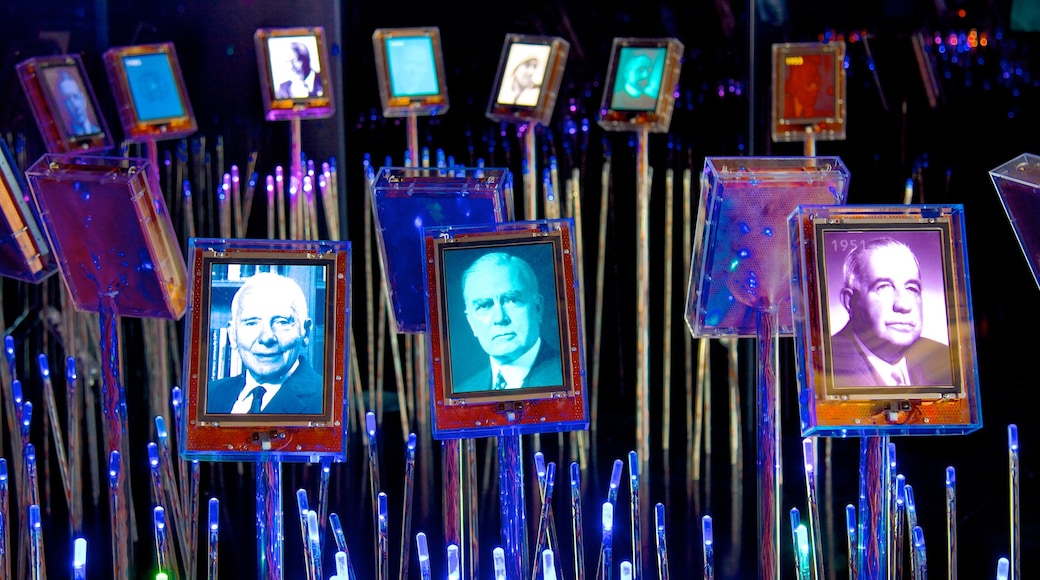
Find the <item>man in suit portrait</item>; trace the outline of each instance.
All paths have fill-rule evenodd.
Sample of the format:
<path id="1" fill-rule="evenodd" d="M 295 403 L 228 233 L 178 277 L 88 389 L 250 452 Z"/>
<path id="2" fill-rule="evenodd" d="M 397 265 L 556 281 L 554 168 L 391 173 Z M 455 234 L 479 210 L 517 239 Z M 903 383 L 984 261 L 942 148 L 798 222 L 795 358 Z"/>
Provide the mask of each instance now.
<path id="1" fill-rule="evenodd" d="M 88 101 L 80 82 L 68 72 L 63 70 L 60 75 L 57 85 L 60 98 L 67 115 L 67 129 L 70 136 L 77 137 L 96 134 L 101 131 L 100 127 L 91 119 L 92 111 L 88 110 Z"/>
<path id="2" fill-rule="evenodd" d="M 291 57 L 290 64 L 291 70 L 290 79 L 281 83 L 276 92 L 276 98 L 283 99 L 291 98 L 296 99 L 312 97 L 319 97 L 323 95 L 321 72 L 313 69 L 311 65 L 311 56 L 308 48 L 305 44 L 298 42 L 290 43 Z"/>
<path id="3" fill-rule="evenodd" d="M 846 255 L 843 267 L 844 284 L 840 292 L 841 302 L 850 317 L 848 323 L 831 338 L 831 369 L 835 387 L 877 386 L 882 387 L 952 385 L 950 349 L 947 345 L 921 336 L 923 327 L 921 270 L 919 260 L 909 246 L 888 236 L 879 236 L 856 246 Z"/>
<path id="4" fill-rule="evenodd" d="M 311 341 L 312 321 L 308 314 L 307 302 L 299 285 L 291 278 L 268 272 L 261 272 L 249 277 L 232 298 L 228 335 L 231 348 L 237 350 L 242 362 L 243 374 L 210 382 L 207 389 L 207 412 L 222 414 L 322 414 L 324 393 L 322 376 L 313 369 L 301 352 Z"/>
<path id="5" fill-rule="evenodd" d="M 519 257 L 502 252 L 490 252 L 476 259 L 462 275 L 462 290 L 468 324 L 487 357 L 486 363 L 474 374 L 454 383 L 453 392 L 460 393 L 558 386 L 563 384 L 562 367 L 558 341 L 555 337 L 542 339 L 541 330 L 544 302 L 535 273 L 527 262 Z"/>

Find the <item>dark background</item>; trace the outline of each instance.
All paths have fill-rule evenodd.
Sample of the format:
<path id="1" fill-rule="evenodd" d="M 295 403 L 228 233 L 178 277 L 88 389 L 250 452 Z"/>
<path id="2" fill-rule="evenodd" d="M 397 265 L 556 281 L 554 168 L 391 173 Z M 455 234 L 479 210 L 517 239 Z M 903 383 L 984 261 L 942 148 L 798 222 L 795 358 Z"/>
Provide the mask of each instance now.
<path id="1" fill-rule="evenodd" d="M 318 162 L 335 156 L 340 177 L 344 236 L 354 241 L 354 304 L 363 386 L 372 384 L 363 329 L 367 305 L 380 301 L 363 283 L 365 245 L 363 158 L 378 168 L 387 156 L 400 164 L 406 144 L 404 122 L 381 118 L 371 37 L 375 28 L 437 25 L 441 30 L 451 106 L 441 117 L 420 119 L 420 145 L 443 150 L 461 164 L 508 165 L 515 173 L 519 193 L 522 150 L 514 127 L 489 122 L 484 114 L 505 33 L 561 35 L 572 45 L 553 121 L 538 134 L 540 168 L 554 155 L 564 173 L 578 167 L 583 183 L 587 360 L 592 366 L 592 319 L 599 216 L 607 212 L 606 275 L 597 431 L 583 479 L 586 564 L 593 569 L 599 517 L 611 463 L 635 447 L 635 144 L 633 134 L 601 132 L 595 121 L 613 37 L 677 36 L 687 48 L 670 133 L 649 138 L 654 179 L 651 207 L 650 385 L 662 385 L 666 363 L 671 371 L 671 400 L 655 387 L 651 397 L 651 451 L 642 508 L 665 503 L 672 574 L 691 578 L 699 568 L 700 516 L 710 514 L 715 522 L 717 577 L 754 578 L 757 568 L 753 384 L 757 367 L 752 341 L 739 340 L 740 427 L 727 420 L 726 351 L 718 341 L 712 343 L 712 449 L 700 482 L 692 482 L 687 460 L 683 376 L 692 360 L 681 348 L 687 330 L 681 315 L 687 285 L 679 232 L 694 225 L 676 218 L 672 286 L 664 287 L 664 232 L 666 208 L 663 177 L 667 170 L 699 172 L 705 156 L 801 155 L 801 144 L 768 142 L 769 46 L 776 42 L 845 38 L 848 56 L 848 131 L 846 141 L 817 143 L 819 155 L 839 155 L 852 172 L 848 203 L 899 203 L 907 179 L 914 179 L 917 201 L 964 204 L 984 429 L 964 437 L 897 438 L 899 469 L 914 486 L 933 575 L 945 569 L 943 491 L 945 466 L 957 467 L 960 572 L 967 578 L 993 574 L 997 558 L 1009 554 L 1007 424 L 1018 424 L 1022 435 L 1022 549 L 1028 570 L 1037 547 L 1036 463 L 1031 416 L 1036 413 L 1035 346 L 1029 329 L 1040 325 L 1036 288 L 987 172 L 1021 153 L 1036 149 L 1038 123 L 1037 33 L 1014 14 L 1010 0 L 838 2 L 804 1 L 747 3 L 658 1 L 629 6 L 571 1 L 514 3 L 506 14 L 495 5 L 415 3 L 196 1 L 17 0 L 0 6 L 0 129 L 32 163 L 43 151 L 13 70 L 18 61 L 57 50 L 40 33 L 67 30 L 69 52 L 80 52 L 111 127 L 118 132 L 100 56 L 110 46 L 173 40 L 201 129 L 188 145 L 211 150 L 222 136 L 226 163 L 244 165 L 250 151 L 258 151 L 261 176 L 288 162 L 288 124 L 263 122 L 252 33 L 259 26 L 325 25 L 338 110 L 333 119 L 304 122 L 303 151 Z M 252 465 L 202 464 L 202 496 L 221 499 L 221 575 L 228 577 L 255 576 L 254 478 Z M 138 532 L 132 577 L 144 577 L 155 570 L 153 542 L 143 523 L 150 520 L 145 441 L 153 436 L 138 320 L 125 320 L 122 332 Z M 59 302 L 57 277 L 37 287 L 4 281 L 3 319 L 16 339 L 26 394 L 44 414 L 34 356 L 47 351 L 57 361 L 64 356 L 39 309 Z M 348 463 L 333 467 L 330 509 L 342 516 L 358 577 L 374 577 L 372 520 L 367 457 L 359 431 L 351 430 Z M 845 577 L 842 507 L 857 500 L 858 440 L 835 440 L 832 455 L 833 493 L 822 499 L 824 515 L 829 574 Z M 438 447 L 422 431 L 412 529 L 429 533 L 436 575 L 444 566 Z M 785 470 L 782 509 L 805 508 L 794 384 L 793 344 L 780 341 Z M 386 394 L 379 464 L 391 507 L 390 569 L 396 573 L 400 534 L 404 437 L 393 395 Z M 490 548 L 498 543 L 498 506 L 487 441 L 475 443 L 479 490 L 475 502 L 480 534 L 480 578 L 490 577 Z M 292 491 L 306 486 L 316 506 L 317 467 L 286 466 L 284 481 L 286 577 L 300 577 L 301 546 Z M 65 575 L 71 543 L 55 467 L 51 466 L 44 533 L 48 567 L 56 577 Z M 85 490 L 90 577 L 110 576 L 108 511 L 104 492 L 96 505 Z M 929 106 L 910 46 L 909 33 L 921 29 L 930 37 L 942 93 L 936 107 Z M 575 459 L 571 446 L 555 436 L 525 439 L 526 450 L 540 448 L 562 467 Z M 562 475 L 553 504 L 563 550 L 557 561 L 570 563 L 570 529 Z M 601 163 L 609 153 L 613 170 L 607 206 L 599 203 Z M 631 556 L 626 523 L 615 530 L 614 563 Z M 643 523 L 643 566 L 653 573 L 651 525 Z M 794 577 L 788 530 L 784 524 L 782 575 Z M 263 203 L 254 210 L 248 235 L 263 237 Z M 528 523 L 538 514 L 528 454 Z M 32 441 L 41 449 L 47 440 L 41 422 L 34 419 Z M 665 411 L 671 420 L 670 451 L 662 448 Z M 730 440 L 740 440 L 739 463 L 729 462 Z M 381 375 L 393 391 L 388 353 Z M 662 363 L 665 335 L 671 340 L 673 356 Z M 628 493 L 621 491 L 618 512 L 626 514 Z M 971 30 L 987 45 L 967 46 Z M 664 320 L 665 297 L 671 297 L 671 318 Z M 203 200 L 205 184 L 194 184 Z"/>

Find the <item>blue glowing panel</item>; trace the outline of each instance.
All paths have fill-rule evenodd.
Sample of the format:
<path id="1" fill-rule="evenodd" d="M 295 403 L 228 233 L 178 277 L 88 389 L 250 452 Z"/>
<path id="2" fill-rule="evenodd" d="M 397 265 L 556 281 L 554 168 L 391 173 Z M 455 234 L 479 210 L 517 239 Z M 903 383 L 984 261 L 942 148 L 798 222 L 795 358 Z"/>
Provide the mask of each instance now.
<path id="1" fill-rule="evenodd" d="M 837 205 L 844 203 L 849 175 L 838 158 L 709 158 L 706 162 L 688 298 L 686 317 L 694 336 L 756 336 L 758 313 L 776 310 L 780 334 L 792 334 L 790 283 L 791 269 L 786 217 L 800 204 Z"/>
<path id="2" fill-rule="evenodd" d="M 139 120 L 150 121 L 180 117 L 185 115 L 185 110 L 169 59 L 165 53 L 124 56 L 123 62 L 130 91 Z"/>
<path id="3" fill-rule="evenodd" d="M 492 224 L 507 221 L 511 212 L 506 209 L 506 189 L 512 187 L 509 171 L 502 169 L 484 169 L 480 178 L 475 170 L 458 169 L 451 175 L 418 175 L 424 173 L 439 173 L 435 171 L 384 168 L 373 189 L 378 241 L 382 257 L 384 279 L 390 292 L 394 318 L 399 332 L 424 332 L 426 323 L 426 283 L 422 276 L 423 264 L 422 229 L 426 227 Z"/>
<path id="4" fill-rule="evenodd" d="M 390 76 L 392 97 L 407 97 L 433 95 L 439 93 L 439 86 L 432 38 L 426 36 L 391 38 L 386 39 L 386 50 Z"/>

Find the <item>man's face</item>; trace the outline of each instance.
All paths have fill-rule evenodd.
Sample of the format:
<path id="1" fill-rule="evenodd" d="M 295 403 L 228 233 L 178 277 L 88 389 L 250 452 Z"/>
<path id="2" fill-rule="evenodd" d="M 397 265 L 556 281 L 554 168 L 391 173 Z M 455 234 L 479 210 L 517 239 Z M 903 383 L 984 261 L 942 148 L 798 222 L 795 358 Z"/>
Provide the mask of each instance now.
<path id="1" fill-rule="evenodd" d="M 68 78 L 59 83 L 59 90 L 63 99 L 64 104 L 72 120 L 78 122 L 83 122 L 86 118 L 86 102 L 85 97 L 77 83 L 70 78 Z"/>
<path id="2" fill-rule="evenodd" d="M 528 350 L 539 338 L 542 309 L 542 296 L 524 285 L 515 268 L 509 266 L 491 264 L 471 273 L 463 289 L 467 318 L 473 332 L 485 352 L 502 364 L 513 362 Z"/>
<path id="3" fill-rule="evenodd" d="M 897 362 L 909 347 L 920 338 L 923 324 L 921 278 L 919 269 L 913 255 L 905 247 L 893 246 L 874 249 L 868 257 L 864 275 L 855 291 L 843 290 L 843 301 L 849 310 L 853 328 L 864 344 L 880 357 L 891 363 Z"/>
<path id="4" fill-rule="evenodd" d="M 647 86 L 649 82 L 651 70 L 653 63 L 650 58 L 644 55 L 638 55 L 632 59 L 629 66 L 627 79 L 629 84 L 642 88 Z"/>
<path id="5" fill-rule="evenodd" d="M 298 320 L 291 306 L 291 299 L 274 291 L 258 287 L 240 298 L 238 318 L 231 321 L 230 338 L 240 354 L 243 364 L 258 382 L 282 382 L 307 343 L 311 320 Z"/>

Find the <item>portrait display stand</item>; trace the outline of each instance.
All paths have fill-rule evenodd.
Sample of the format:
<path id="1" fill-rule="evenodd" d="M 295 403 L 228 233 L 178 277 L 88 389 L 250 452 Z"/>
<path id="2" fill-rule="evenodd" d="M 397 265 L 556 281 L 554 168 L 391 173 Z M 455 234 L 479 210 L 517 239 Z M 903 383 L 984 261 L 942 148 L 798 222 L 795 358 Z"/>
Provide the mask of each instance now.
<path id="1" fill-rule="evenodd" d="M 328 54 L 323 27 L 307 28 L 264 28 L 256 30 L 254 37 L 265 117 L 269 121 L 289 120 L 290 124 L 290 178 L 289 191 L 296 194 L 290 196 L 290 215 L 296 216 L 303 206 L 298 203 L 300 195 L 309 190 L 304 187 L 304 173 L 302 163 L 302 119 L 323 119 L 331 117 L 335 112 Z"/>
<path id="2" fill-rule="evenodd" d="M 58 267 L 48 241 L 41 227 L 39 215 L 35 204 L 29 203 L 29 189 L 5 141 L 0 140 L 0 275 L 32 283 L 38 283 L 56 272 Z"/>
<path id="3" fill-rule="evenodd" d="M 887 520 L 893 477 L 887 457 L 889 438 L 894 435 L 946 435 L 971 433 L 982 426 L 962 205 L 827 206 L 801 205 L 788 218 L 792 265 L 791 288 L 799 380 L 798 395 L 802 436 L 861 437 L 860 571 L 885 576 L 892 547 Z M 865 348 L 876 349 L 875 357 L 897 361 L 888 367 L 867 358 Z"/>
<path id="4" fill-rule="evenodd" d="M 181 453 L 188 459 L 215 461 L 256 461 L 256 505 L 258 570 L 261 578 L 281 579 L 283 522 L 281 473 L 283 461 L 344 461 L 346 452 L 347 398 L 343 387 L 349 370 L 346 356 L 350 318 L 350 242 L 322 241 L 265 241 L 192 238 L 188 245 L 191 297 L 187 319 L 184 375 L 187 381 L 186 417 L 180 426 Z M 274 396 L 251 410 L 235 402 L 250 382 L 280 384 Z M 275 335 L 279 345 L 286 345 L 285 355 L 272 363 L 268 351 L 271 339 L 261 338 Z"/>
<path id="5" fill-rule="evenodd" d="M 581 306 L 582 291 L 577 275 L 581 257 L 577 255 L 571 218 L 462 227 L 428 227 L 423 230 L 425 253 L 423 272 L 429 297 L 428 312 L 430 383 L 433 434 L 436 439 L 497 437 L 498 445 L 502 548 L 506 555 L 507 576 L 520 578 L 528 576 L 521 434 L 586 430 L 589 422 Z M 530 363 L 522 377 L 507 379 L 504 366 L 493 379 L 495 365 L 519 364 L 529 356 Z"/>
<path id="6" fill-rule="evenodd" d="M 816 155 L 816 140 L 844 140 L 846 132 L 846 98 L 845 45 L 842 40 L 824 43 L 785 43 L 772 45 L 772 84 L 773 88 L 772 111 L 772 140 L 778 142 L 805 141 L 804 155 L 811 158 Z"/>
<path id="7" fill-rule="evenodd" d="M 547 126 L 552 117 L 569 50 L 569 43 L 561 38 L 555 37 L 507 34 L 488 106 L 487 117 L 495 121 L 527 124 L 524 130 L 524 157 L 526 165 L 523 177 L 525 220 L 537 219 L 537 186 L 539 179 L 535 131 L 538 125 Z"/>
<path id="8" fill-rule="evenodd" d="M 636 304 L 637 316 L 637 393 L 636 434 L 638 457 L 645 462 L 650 457 L 649 432 L 649 201 L 651 190 L 648 146 L 650 132 L 668 132 L 674 106 L 675 88 L 678 84 L 684 45 L 676 39 L 614 38 L 599 117 L 599 125 L 608 131 L 635 131 L 637 137 L 636 168 L 637 280 Z"/>
<path id="9" fill-rule="evenodd" d="M 706 158 L 685 316 L 694 337 L 757 337 L 758 364 L 756 399 L 758 455 L 760 578 L 779 578 L 781 507 L 779 501 L 781 469 L 779 407 L 779 337 L 793 335 L 790 286 L 791 262 L 785 230 L 787 217 L 799 204 L 843 205 L 847 192 L 849 172 L 839 158 L 768 158 Z"/>
<path id="10" fill-rule="evenodd" d="M 113 147 L 113 141 L 79 54 L 29 58 L 16 66 L 20 82 L 48 152 L 53 153 L 101 153 Z"/>
<path id="11" fill-rule="evenodd" d="M 418 127 L 418 116 L 433 116 L 448 111 L 449 105 L 439 27 L 419 27 L 414 28 L 378 29 L 373 32 L 373 45 L 375 54 L 377 78 L 384 118 L 406 117 L 407 153 L 412 166 L 419 166 Z"/>
<path id="12" fill-rule="evenodd" d="M 1012 159 L 989 172 L 994 185 L 1035 280 L 1040 287 L 1040 207 L 1040 156 L 1025 153 Z"/>
<path id="13" fill-rule="evenodd" d="M 170 43 L 153 44 L 111 48 L 102 55 L 125 136 L 128 141 L 142 143 L 146 146 L 149 165 L 158 183 L 159 171 L 157 141 L 181 138 L 193 134 L 198 128 L 189 99 L 174 45 Z"/>
<path id="14" fill-rule="evenodd" d="M 63 280 L 77 310 L 100 313 L 103 415 L 106 448 L 112 456 L 129 457 L 125 395 L 122 387 L 118 340 L 120 316 L 178 319 L 186 309 L 186 270 L 159 187 L 145 159 L 63 156 L 46 154 L 26 171 L 32 194 L 62 273 Z M 111 513 L 114 577 L 127 578 L 129 571 L 129 492 L 128 469 L 114 469 L 113 500 Z"/>

